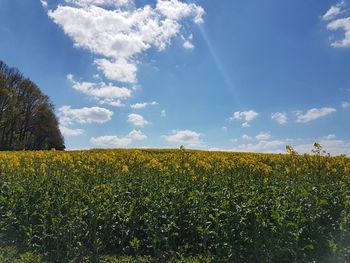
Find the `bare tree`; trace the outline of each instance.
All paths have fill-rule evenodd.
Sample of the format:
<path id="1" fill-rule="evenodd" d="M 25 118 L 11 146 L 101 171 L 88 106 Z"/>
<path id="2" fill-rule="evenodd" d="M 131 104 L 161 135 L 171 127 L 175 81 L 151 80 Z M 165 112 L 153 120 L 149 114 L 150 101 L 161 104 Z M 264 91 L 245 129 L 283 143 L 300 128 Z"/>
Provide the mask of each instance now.
<path id="1" fill-rule="evenodd" d="M 30 80 L 26 78 L 16 69 L 8 67 L 4 62 L 0 61 L 0 150 L 19 150 L 26 149 L 30 150 L 49 149 L 54 148 L 58 150 L 65 150 L 64 139 L 59 129 L 58 121 L 54 113 L 54 107 L 47 96 L 43 95 L 37 85 Z"/>

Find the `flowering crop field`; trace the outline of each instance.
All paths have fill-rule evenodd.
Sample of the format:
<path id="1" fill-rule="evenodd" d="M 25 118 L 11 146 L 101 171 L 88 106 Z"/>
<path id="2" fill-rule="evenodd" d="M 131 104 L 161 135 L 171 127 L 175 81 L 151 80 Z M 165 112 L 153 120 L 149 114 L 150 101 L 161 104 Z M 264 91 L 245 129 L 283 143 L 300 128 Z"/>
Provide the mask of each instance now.
<path id="1" fill-rule="evenodd" d="M 193 151 L 181 149 L 177 150 L 95 150 L 66 152 L 48 151 L 26 152 L 0 152 L 0 245 L 4 247 L 10 246 L 42 255 L 43 259 L 49 262 L 80 262 L 86 257 L 92 262 L 99 262 L 102 256 L 131 257 L 152 261 L 166 261 L 171 258 L 199 258 L 214 262 L 350 262 L 350 159 L 344 156 L 331 157 L 323 156 L 320 151 L 313 155 L 299 155 L 291 149 L 286 155 Z"/>

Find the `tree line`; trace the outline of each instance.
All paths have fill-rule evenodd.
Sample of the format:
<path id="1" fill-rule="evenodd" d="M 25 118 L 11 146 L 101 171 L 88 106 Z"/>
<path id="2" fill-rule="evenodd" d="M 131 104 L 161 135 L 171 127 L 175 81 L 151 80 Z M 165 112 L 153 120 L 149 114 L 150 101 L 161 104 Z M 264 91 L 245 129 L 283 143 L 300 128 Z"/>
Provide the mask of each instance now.
<path id="1" fill-rule="evenodd" d="M 0 60 L 0 150 L 47 150 L 52 149 L 61 150 L 65 150 L 64 139 L 59 129 L 58 120 L 54 113 L 54 107 L 49 98 L 41 92 L 37 85 L 29 79 L 24 77 L 18 69 L 10 67 Z"/>

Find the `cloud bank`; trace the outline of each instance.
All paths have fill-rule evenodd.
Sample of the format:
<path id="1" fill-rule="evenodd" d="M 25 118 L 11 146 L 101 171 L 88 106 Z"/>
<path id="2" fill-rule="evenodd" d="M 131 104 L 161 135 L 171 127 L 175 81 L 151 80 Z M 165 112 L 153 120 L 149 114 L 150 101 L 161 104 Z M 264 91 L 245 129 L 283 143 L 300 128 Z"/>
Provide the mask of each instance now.
<path id="1" fill-rule="evenodd" d="M 171 43 L 172 39 L 178 36 L 184 38 L 184 48 L 194 48 L 190 38 L 186 40 L 182 35 L 188 31 L 188 26 L 189 22 L 200 24 L 204 22 L 203 17 L 205 13 L 203 8 L 193 3 L 189 4 L 176 0 L 157 0 L 155 6 L 147 5 L 136 8 L 132 1 L 128 0 L 68 0 L 65 5 L 58 5 L 56 9 L 48 11 L 48 16 L 73 40 L 75 47 L 85 49 L 96 55 L 94 62 L 99 70 L 103 72 L 106 78 L 115 81 L 133 84 L 137 82 L 137 66 L 139 62 L 138 56 L 153 47 L 161 51 L 168 47 Z"/>

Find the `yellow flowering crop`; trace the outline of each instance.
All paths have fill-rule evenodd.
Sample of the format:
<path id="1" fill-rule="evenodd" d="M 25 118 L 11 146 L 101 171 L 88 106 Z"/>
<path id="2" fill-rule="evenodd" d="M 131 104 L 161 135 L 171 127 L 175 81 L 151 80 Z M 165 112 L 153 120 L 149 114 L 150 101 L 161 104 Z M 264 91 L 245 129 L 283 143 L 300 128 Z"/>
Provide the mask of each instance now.
<path id="1" fill-rule="evenodd" d="M 101 254 L 128 256 L 143 255 L 162 261 L 173 255 L 184 256 L 209 256 L 215 262 L 319 262 L 326 260 L 344 262 L 350 257 L 350 159 L 344 156 L 326 157 L 319 155 L 299 155 L 291 147 L 288 154 L 231 153 L 182 150 L 97 150 L 62 152 L 57 151 L 15 152 L 0 152 L 0 239 L 43 254 L 49 262 L 67 262 L 89 256 L 93 262 Z"/>

